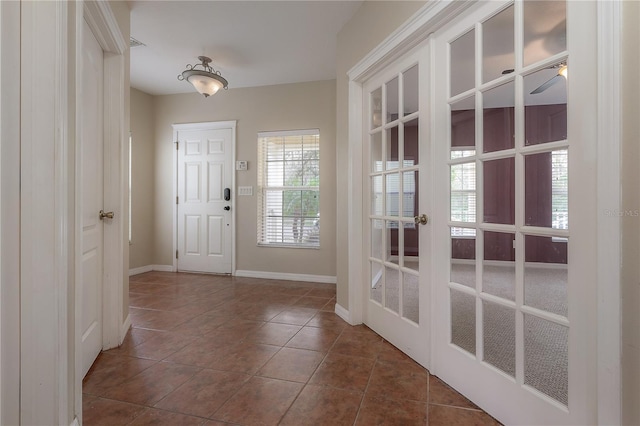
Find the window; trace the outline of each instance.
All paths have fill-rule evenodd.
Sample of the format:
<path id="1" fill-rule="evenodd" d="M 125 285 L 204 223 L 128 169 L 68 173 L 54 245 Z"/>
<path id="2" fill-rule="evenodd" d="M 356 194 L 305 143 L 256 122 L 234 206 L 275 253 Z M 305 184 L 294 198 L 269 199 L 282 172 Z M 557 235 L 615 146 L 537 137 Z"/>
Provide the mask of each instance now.
<path id="1" fill-rule="evenodd" d="M 451 221 L 458 222 L 476 223 L 476 185 L 475 162 L 470 162 L 453 165 L 451 167 Z M 475 229 L 469 228 L 451 228 L 451 236 L 471 237 L 475 235 Z"/>
<path id="2" fill-rule="evenodd" d="M 259 245 L 270 246 L 305 247 L 319 247 L 320 217 L 319 213 L 320 185 L 320 162 L 319 129 L 278 132 L 264 132 L 258 134 L 258 230 L 257 241 Z"/>

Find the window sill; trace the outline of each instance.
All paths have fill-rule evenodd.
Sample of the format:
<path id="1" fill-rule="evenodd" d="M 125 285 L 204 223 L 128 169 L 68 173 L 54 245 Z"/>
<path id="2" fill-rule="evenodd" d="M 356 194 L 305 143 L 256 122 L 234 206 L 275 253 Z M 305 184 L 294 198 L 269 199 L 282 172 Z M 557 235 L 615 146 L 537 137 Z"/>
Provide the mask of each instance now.
<path id="1" fill-rule="evenodd" d="M 278 243 L 258 243 L 257 247 L 269 248 L 273 247 L 274 248 L 299 249 L 310 249 L 319 250 L 321 246 L 317 245 L 292 244 Z"/>

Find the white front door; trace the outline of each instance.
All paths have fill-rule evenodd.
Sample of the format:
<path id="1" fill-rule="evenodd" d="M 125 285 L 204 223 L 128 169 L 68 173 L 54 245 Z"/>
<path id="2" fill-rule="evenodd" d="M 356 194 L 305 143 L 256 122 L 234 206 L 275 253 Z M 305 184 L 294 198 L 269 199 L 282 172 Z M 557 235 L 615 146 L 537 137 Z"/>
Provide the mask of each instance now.
<path id="1" fill-rule="evenodd" d="M 430 155 L 427 134 L 429 130 L 421 114 L 427 109 L 428 65 L 428 47 L 422 47 L 368 80 L 363 87 L 365 111 L 363 132 L 365 136 L 364 158 L 367 194 L 364 198 L 364 209 L 365 285 L 363 297 L 364 323 L 425 367 L 429 364 L 429 280 L 430 268 L 429 257 L 430 223 L 415 223 L 422 215 L 427 222 L 429 199 L 428 179 Z"/>
<path id="2" fill-rule="evenodd" d="M 81 322 L 82 326 L 82 371 L 84 377 L 102 348 L 102 322 L 103 247 L 103 237 L 105 221 L 100 219 L 99 213 L 103 208 L 103 79 L 103 51 L 88 25 L 84 21 L 83 32 L 82 82 L 81 131 L 81 175 L 78 180 L 81 186 L 82 260 L 81 292 L 82 316 Z"/>
<path id="3" fill-rule="evenodd" d="M 235 195 L 233 185 L 233 142 L 234 132 L 232 128 L 188 129 L 177 125 L 173 127 L 177 132 L 177 241 L 177 270 L 185 271 L 228 274 L 232 273 L 233 200 Z"/>
<path id="4" fill-rule="evenodd" d="M 432 372 L 505 424 L 593 424 L 597 422 L 595 373 L 596 325 L 596 247 L 593 243 L 596 184 L 590 164 L 594 164 L 595 135 L 583 131 L 586 122 L 595 120 L 592 98 L 584 98 L 595 82 L 589 49 L 576 49 L 576 45 L 596 47 L 590 23 L 595 23 L 593 2 L 533 1 L 479 3 L 435 36 L 434 91 L 436 179 L 439 183 L 434 198 L 434 237 L 440 250 L 434 250 L 436 307 Z"/>

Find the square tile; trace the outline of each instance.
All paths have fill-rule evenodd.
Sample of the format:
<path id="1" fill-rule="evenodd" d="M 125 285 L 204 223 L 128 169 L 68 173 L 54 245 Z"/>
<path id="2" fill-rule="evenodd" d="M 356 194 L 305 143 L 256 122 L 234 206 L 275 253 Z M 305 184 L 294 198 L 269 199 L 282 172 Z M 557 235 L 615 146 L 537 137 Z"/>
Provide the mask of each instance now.
<path id="1" fill-rule="evenodd" d="M 356 418 L 362 397 L 361 392 L 343 390 L 325 386 L 307 385 L 300 394 L 287 413 L 279 425 L 295 426 L 302 425 L 326 426 L 343 425 L 352 425 Z"/>
<path id="2" fill-rule="evenodd" d="M 430 404 L 428 410 L 428 426 L 497 426 L 501 424 L 487 414 L 482 411 L 447 406 L 435 405 Z"/>
<path id="3" fill-rule="evenodd" d="M 355 332 L 347 328 L 342 333 L 331 350 L 333 352 L 350 355 L 375 359 L 382 348 L 382 338 L 373 332 Z"/>
<path id="4" fill-rule="evenodd" d="M 318 297 L 303 296 L 296 301 L 293 305 L 297 306 L 316 309 L 320 309 L 326 305 L 330 298 Z"/>
<path id="5" fill-rule="evenodd" d="M 317 310 L 309 308 L 299 307 L 289 307 L 281 312 L 271 320 L 271 322 L 288 324 L 297 325 L 305 325 L 317 312 Z"/>
<path id="6" fill-rule="evenodd" d="M 111 355 L 105 353 L 101 353 L 90 370 L 83 379 L 83 392 L 95 395 L 102 395 L 109 388 L 120 384 L 150 367 L 156 364 L 157 361 L 134 358 L 125 356 Z"/>
<path id="7" fill-rule="evenodd" d="M 160 362 L 142 372 L 121 384 L 110 388 L 104 393 L 104 397 L 144 405 L 152 405 L 170 393 L 197 373 L 200 369 L 195 367 L 163 362 Z"/>
<path id="8" fill-rule="evenodd" d="M 333 312 L 318 311 L 314 317 L 305 325 L 309 326 L 323 328 L 328 328 L 332 329 L 336 331 L 341 331 L 348 327 L 350 327 L 348 323 L 346 322 Z"/>
<path id="9" fill-rule="evenodd" d="M 280 348 L 275 346 L 246 342 L 238 345 L 225 357 L 220 360 L 213 363 L 211 368 L 226 371 L 231 371 L 249 374 L 254 374 L 264 365 L 278 352 Z"/>
<path id="10" fill-rule="evenodd" d="M 154 405 L 159 408 L 167 410 L 202 417 L 209 417 L 229 399 L 234 393 L 238 391 L 245 382 L 250 379 L 250 376 L 244 374 L 211 370 L 202 370 L 181 386 Z"/>
<path id="11" fill-rule="evenodd" d="M 331 347 L 333 346 L 340 333 L 332 329 L 309 327 L 308 326 L 302 328 L 285 346 L 290 347 L 312 350 L 322 352 L 328 352 Z"/>
<path id="12" fill-rule="evenodd" d="M 367 425 L 395 425 L 399 426 L 412 425 L 427 425 L 427 403 L 423 402 L 400 399 L 387 399 L 381 396 L 370 395 L 366 394 L 355 425 L 369 426 Z M 392 392 L 388 392 L 387 395 L 392 394 Z"/>
<path id="13" fill-rule="evenodd" d="M 240 343 L 235 341 L 227 340 L 220 341 L 211 336 L 207 336 L 198 339 L 175 353 L 166 358 L 166 361 L 206 368 L 209 368 L 232 353 Z"/>
<path id="14" fill-rule="evenodd" d="M 182 333 L 170 332 L 160 332 L 142 343 L 131 348 L 125 352 L 128 356 L 157 360 L 161 360 L 183 348 L 196 340 L 196 337 Z"/>
<path id="15" fill-rule="evenodd" d="M 387 362 L 378 360 L 375 364 L 367 390 L 367 395 L 387 395 L 391 398 L 396 399 L 404 399 L 428 402 L 428 371 L 413 361 L 401 361 Z"/>
<path id="16" fill-rule="evenodd" d="M 306 383 L 314 372 L 323 359 L 325 355 L 319 352 L 300 349 L 287 348 L 283 348 L 275 355 L 258 371 L 257 375 L 266 377 Z"/>
<path id="17" fill-rule="evenodd" d="M 255 377 L 251 379 L 212 416 L 212 419 L 245 425 L 277 425 L 302 389 L 302 384 L 266 378 Z"/>
<path id="18" fill-rule="evenodd" d="M 202 418 L 184 415 L 185 414 L 174 413 L 162 410 L 150 408 L 147 408 L 145 412 L 135 418 L 129 425 L 134 426 L 152 426 L 150 425 L 174 426 L 178 425 L 183 426 L 198 426 L 203 425 L 206 420 Z"/>
<path id="19" fill-rule="evenodd" d="M 478 409 L 478 407 L 466 398 L 435 376 L 430 375 L 429 380 L 429 402 L 432 404 L 455 406 L 465 408 Z"/>
<path id="20" fill-rule="evenodd" d="M 340 354 L 330 352 L 311 378 L 309 383 L 330 386 L 342 389 L 363 392 L 367 386 L 374 364 L 374 360 L 372 359 Z"/>
<path id="21" fill-rule="evenodd" d="M 91 398 L 83 395 L 83 424 L 101 426 L 123 425 L 129 423 L 144 412 L 146 408 L 142 406 L 124 402 L 111 400 L 100 398 Z"/>
<path id="22" fill-rule="evenodd" d="M 287 324 L 267 323 L 258 329 L 253 331 L 246 336 L 246 340 L 258 343 L 281 346 L 283 346 L 303 327 Z"/>

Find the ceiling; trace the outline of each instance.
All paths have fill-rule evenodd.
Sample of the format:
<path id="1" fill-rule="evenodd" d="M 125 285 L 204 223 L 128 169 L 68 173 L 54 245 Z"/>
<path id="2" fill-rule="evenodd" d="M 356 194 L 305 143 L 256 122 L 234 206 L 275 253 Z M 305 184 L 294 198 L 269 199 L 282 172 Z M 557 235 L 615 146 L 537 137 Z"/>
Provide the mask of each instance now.
<path id="1" fill-rule="evenodd" d="M 198 63 L 197 56 L 204 55 L 213 58 L 212 66 L 229 81 L 229 88 L 235 88 L 332 79 L 336 78 L 336 46 L 337 34 L 359 7 L 363 1 L 129 1 L 131 12 L 131 36 L 145 45 L 131 48 L 131 86 L 152 95 L 158 95 L 195 92 L 191 85 L 176 78 L 188 65 Z"/>

